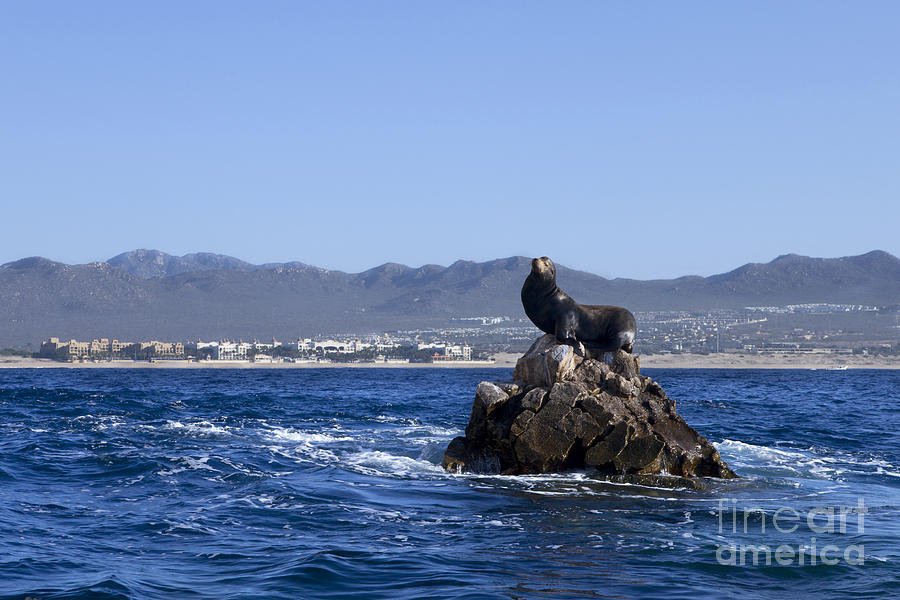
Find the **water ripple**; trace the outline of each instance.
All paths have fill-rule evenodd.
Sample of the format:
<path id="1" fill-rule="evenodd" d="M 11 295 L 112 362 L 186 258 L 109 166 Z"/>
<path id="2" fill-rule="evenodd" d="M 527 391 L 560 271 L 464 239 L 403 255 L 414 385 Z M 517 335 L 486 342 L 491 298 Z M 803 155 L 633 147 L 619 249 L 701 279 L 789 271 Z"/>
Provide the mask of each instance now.
<path id="1" fill-rule="evenodd" d="M 464 430 L 477 381 L 508 375 L 494 370 L 383 370 L 233 372 L 3 370 L 0 379 L 0 598 L 74 599 L 79 598 L 509 598 L 675 598 L 888 597 L 898 592 L 900 520 L 900 376 L 891 372 L 649 371 L 678 402 L 679 412 L 713 442 L 742 478 L 735 481 L 709 481 L 703 490 L 655 488 L 604 481 L 587 472 L 515 477 L 447 474 L 438 466 L 447 442 Z M 785 544 L 811 552 L 812 545 L 865 546 L 865 564 L 724 565 L 716 551 L 726 546 Z M 818 509 L 856 507 L 864 499 L 866 528 L 818 533 L 806 523 L 790 534 L 774 530 L 772 518 L 787 508 L 804 517 Z"/>

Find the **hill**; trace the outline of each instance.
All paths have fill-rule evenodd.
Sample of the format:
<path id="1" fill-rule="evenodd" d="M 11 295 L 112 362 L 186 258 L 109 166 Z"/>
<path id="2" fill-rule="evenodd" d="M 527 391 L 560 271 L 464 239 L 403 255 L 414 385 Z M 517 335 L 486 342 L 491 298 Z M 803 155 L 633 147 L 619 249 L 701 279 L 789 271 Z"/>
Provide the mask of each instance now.
<path id="1" fill-rule="evenodd" d="M 504 315 L 524 319 L 518 293 L 530 267 L 530 258 L 512 257 L 483 262 L 458 261 L 449 266 L 428 265 L 413 267 L 390 263 L 356 274 L 321 269 L 300 262 L 256 265 L 225 255 L 198 253 L 177 257 L 153 250 L 134 250 L 95 264 L 69 265 L 34 256 L 0 266 L 0 347 L 33 344 L 50 336 L 85 338 L 104 336 L 131 339 L 285 338 L 322 333 L 381 331 L 442 325 L 457 316 Z M 879 305 L 900 303 L 900 259 L 880 250 L 861 255 L 828 259 L 785 254 L 768 263 L 747 264 L 729 272 L 708 277 L 690 276 L 667 280 L 610 279 L 558 265 L 558 283 L 572 296 L 583 303 L 624 305 L 634 310 L 689 310 L 815 302 L 854 303 Z"/>

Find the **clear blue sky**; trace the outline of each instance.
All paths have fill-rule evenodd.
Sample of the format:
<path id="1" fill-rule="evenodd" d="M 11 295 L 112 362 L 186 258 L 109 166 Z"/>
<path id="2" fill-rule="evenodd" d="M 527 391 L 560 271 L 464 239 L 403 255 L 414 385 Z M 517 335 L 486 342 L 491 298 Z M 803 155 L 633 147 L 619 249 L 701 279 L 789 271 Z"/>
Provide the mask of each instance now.
<path id="1" fill-rule="evenodd" d="M 900 3 L 892 2 L 329 2 L 48 2 L 0 2 L 0 263 L 35 254 L 71 263 L 101 260 L 140 246 L 177 254 L 212 250 L 255 262 L 298 260 L 328 268 L 358 271 L 389 261 L 413 265 L 545 254 L 566 265 L 605 275 L 642 278 L 715 273 L 790 252 L 819 256 L 851 255 L 878 248 L 900 255 Z"/>

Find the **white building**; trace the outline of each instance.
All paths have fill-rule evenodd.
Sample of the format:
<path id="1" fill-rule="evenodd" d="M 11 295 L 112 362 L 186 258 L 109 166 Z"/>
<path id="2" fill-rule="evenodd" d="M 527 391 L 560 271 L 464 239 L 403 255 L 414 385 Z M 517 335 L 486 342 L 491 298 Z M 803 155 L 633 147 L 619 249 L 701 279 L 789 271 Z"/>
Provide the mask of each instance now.
<path id="1" fill-rule="evenodd" d="M 400 344 L 396 342 L 386 335 L 385 338 L 376 338 L 374 344 L 375 347 L 378 352 L 382 352 L 386 350 L 390 350 L 395 348 L 399 346 Z"/>
<path id="2" fill-rule="evenodd" d="M 349 351 L 355 353 L 372 347 L 372 344 L 363 341 L 359 339 L 355 339 L 348 342 Z"/>
<path id="3" fill-rule="evenodd" d="M 463 344 L 465 345 L 447 346 L 445 350 L 445 355 L 452 358 L 460 360 L 468 361 L 472 359 L 472 348 L 467 344 Z"/>
<path id="4" fill-rule="evenodd" d="M 331 339 L 315 341 L 314 348 L 316 352 L 321 352 L 325 354 L 332 353 L 348 353 L 353 351 L 349 349 L 350 344 L 347 342 Z"/>
<path id="5" fill-rule="evenodd" d="M 432 349 L 436 351 L 440 354 L 444 354 L 446 349 L 447 345 L 443 343 L 437 342 L 428 343 L 418 342 L 417 345 L 417 349 L 421 351 L 421 350 Z"/>
<path id="6" fill-rule="evenodd" d="M 221 341 L 215 348 L 213 358 L 216 360 L 248 360 L 248 352 L 252 349 L 253 344 L 242 342 Z"/>
<path id="7" fill-rule="evenodd" d="M 276 347 L 282 345 L 273 338 L 272 343 L 265 343 L 254 340 L 252 346 L 255 350 L 260 351 L 271 351 Z"/>
<path id="8" fill-rule="evenodd" d="M 281 346 L 300 352 L 310 352 L 315 350 L 315 342 L 308 338 L 298 338 L 294 341 L 281 343 Z"/>
<path id="9" fill-rule="evenodd" d="M 445 360 L 463 360 L 467 361 L 472 359 L 472 349 L 468 344 L 460 345 L 451 345 L 439 342 L 433 343 L 420 343 L 417 344 L 417 350 L 434 350 L 434 354 L 439 358 Z"/>

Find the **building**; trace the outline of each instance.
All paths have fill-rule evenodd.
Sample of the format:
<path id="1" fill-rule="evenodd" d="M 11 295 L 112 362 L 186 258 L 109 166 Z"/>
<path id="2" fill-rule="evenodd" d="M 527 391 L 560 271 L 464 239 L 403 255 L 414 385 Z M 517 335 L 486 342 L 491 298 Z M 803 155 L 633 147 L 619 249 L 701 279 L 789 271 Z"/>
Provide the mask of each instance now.
<path id="1" fill-rule="evenodd" d="M 253 348 L 253 344 L 242 342 L 221 341 L 215 347 L 213 357 L 216 360 L 248 360 L 248 352 Z"/>
<path id="2" fill-rule="evenodd" d="M 315 346 L 314 348 L 317 353 L 320 352 L 324 354 L 333 353 L 346 353 L 353 352 L 349 349 L 350 343 L 331 339 L 328 340 L 319 340 L 315 341 Z"/>
<path id="3" fill-rule="evenodd" d="M 110 342 L 110 359 L 122 359 L 133 358 L 134 342 L 121 342 L 115 339 Z"/>
<path id="4" fill-rule="evenodd" d="M 80 342 L 74 339 L 63 342 L 56 337 L 50 337 L 47 342 L 42 342 L 39 354 L 43 357 L 68 361 L 110 359 L 110 341 L 105 338 L 99 340 L 95 339 L 89 342 Z"/>
<path id="5" fill-rule="evenodd" d="M 182 359 L 185 357 L 184 346 L 181 342 L 170 342 L 151 341 L 147 342 L 139 342 L 133 345 L 134 349 L 134 358 L 147 360 L 156 359 L 170 360 L 173 359 Z"/>
<path id="6" fill-rule="evenodd" d="M 41 343 L 39 354 L 41 357 L 58 359 L 63 358 L 62 353 L 67 354 L 67 342 L 60 342 L 59 337 L 51 337 L 49 340 Z"/>
<path id="7" fill-rule="evenodd" d="M 472 348 L 467 344 L 464 345 L 448 346 L 447 351 L 447 355 L 455 359 L 467 361 L 472 360 Z"/>
<path id="8" fill-rule="evenodd" d="M 386 335 L 384 338 L 379 337 L 375 339 L 374 345 L 377 352 L 381 353 L 386 351 L 391 350 L 400 346 L 400 344 Z"/>
<path id="9" fill-rule="evenodd" d="M 420 343 L 417 344 L 417 350 L 434 350 L 433 358 L 436 360 L 462 360 L 467 361 L 472 360 L 472 349 L 468 344 L 458 345 L 451 345 L 444 343 Z"/>
<path id="10" fill-rule="evenodd" d="M 108 338 L 94 339 L 88 342 L 80 342 L 74 339 L 64 342 L 54 336 L 41 343 L 40 356 L 60 360 L 70 361 L 128 359 L 181 359 L 185 357 L 184 345 L 179 342 L 162 342 L 158 341 L 140 342 L 126 342 Z"/>
<path id="11" fill-rule="evenodd" d="M 295 341 L 282 343 L 281 346 L 287 348 L 300 352 L 313 352 L 315 349 L 315 342 L 308 338 L 298 338 Z"/>

